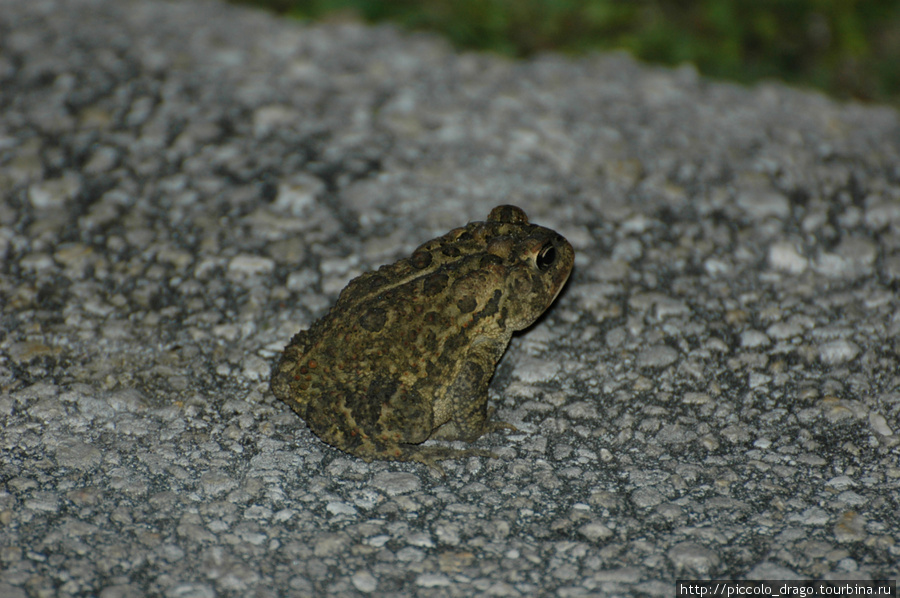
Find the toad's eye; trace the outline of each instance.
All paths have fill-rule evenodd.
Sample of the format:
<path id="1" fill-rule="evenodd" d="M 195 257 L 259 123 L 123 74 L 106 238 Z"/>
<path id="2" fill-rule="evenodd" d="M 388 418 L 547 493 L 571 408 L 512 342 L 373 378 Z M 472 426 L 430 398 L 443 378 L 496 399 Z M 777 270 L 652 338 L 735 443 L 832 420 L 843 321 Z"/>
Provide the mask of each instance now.
<path id="1" fill-rule="evenodd" d="M 555 263 L 557 256 L 557 252 L 554 246 L 548 243 L 541 248 L 536 258 L 536 264 L 540 271 L 545 271 Z"/>

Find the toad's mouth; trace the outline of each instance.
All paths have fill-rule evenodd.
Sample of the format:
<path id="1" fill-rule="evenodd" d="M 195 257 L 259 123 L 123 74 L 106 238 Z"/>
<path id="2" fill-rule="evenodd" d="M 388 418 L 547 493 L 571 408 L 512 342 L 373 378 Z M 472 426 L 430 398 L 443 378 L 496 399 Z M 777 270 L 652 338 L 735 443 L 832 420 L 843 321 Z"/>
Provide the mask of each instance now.
<path id="1" fill-rule="evenodd" d="M 561 292 L 565 285 L 571 273 L 573 268 L 570 267 L 564 272 L 560 278 L 554 280 L 554 284 L 556 289 L 549 303 L 549 305 L 553 303 Z"/>
<path id="2" fill-rule="evenodd" d="M 553 249 L 554 257 L 554 263 L 547 267 L 547 269 L 553 266 L 557 266 L 557 271 L 552 274 L 552 281 L 555 288 L 553 295 L 548 305 L 553 303 L 564 287 L 569 278 L 574 267 L 574 250 L 570 243 L 563 237 L 559 236 L 549 245 Z M 550 252 L 542 251 L 546 255 Z"/>

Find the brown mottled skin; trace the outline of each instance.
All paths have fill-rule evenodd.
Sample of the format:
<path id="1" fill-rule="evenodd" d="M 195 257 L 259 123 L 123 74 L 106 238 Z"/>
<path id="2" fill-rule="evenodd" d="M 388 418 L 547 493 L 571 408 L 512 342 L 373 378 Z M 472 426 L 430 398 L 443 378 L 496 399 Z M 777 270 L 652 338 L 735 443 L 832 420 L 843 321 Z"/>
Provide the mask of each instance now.
<path id="1" fill-rule="evenodd" d="M 572 246 L 553 230 L 530 224 L 523 210 L 509 205 L 494 208 L 485 222 L 474 222 L 421 245 L 410 257 L 362 275 L 350 282 L 327 314 L 291 339 L 272 374 L 271 387 L 275 396 L 289 404 L 323 441 L 363 459 L 414 460 L 434 466 L 437 460 L 490 453 L 421 444 L 430 439 L 474 441 L 485 433 L 511 425 L 489 420 L 487 405 L 489 380 L 513 333 L 530 325 L 552 303 L 569 276 L 575 259 Z"/>

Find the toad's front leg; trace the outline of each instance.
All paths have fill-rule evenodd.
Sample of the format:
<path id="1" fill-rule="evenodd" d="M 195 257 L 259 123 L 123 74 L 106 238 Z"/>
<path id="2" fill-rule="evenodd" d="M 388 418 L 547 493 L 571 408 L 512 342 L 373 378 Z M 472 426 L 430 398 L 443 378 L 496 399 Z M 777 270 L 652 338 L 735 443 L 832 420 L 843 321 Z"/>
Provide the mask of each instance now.
<path id="1" fill-rule="evenodd" d="M 441 440 L 460 440 L 472 442 L 484 434 L 500 429 L 517 429 L 509 423 L 490 419 L 493 409 L 488 409 L 488 387 L 497 363 L 506 346 L 506 342 L 493 341 L 477 343 L 468 352 L 457 370 L 452 382 L 447 388 L 441 402 L 441 407 L 449 411 L 449 419 L 432 433 L 431 438 Z"/>

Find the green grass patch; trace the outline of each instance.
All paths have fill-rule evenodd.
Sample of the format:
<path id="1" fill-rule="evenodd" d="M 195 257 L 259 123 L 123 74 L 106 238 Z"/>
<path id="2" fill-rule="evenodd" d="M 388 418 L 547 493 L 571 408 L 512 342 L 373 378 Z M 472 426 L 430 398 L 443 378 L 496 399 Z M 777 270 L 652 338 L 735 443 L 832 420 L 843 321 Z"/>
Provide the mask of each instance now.
<path id="1" fill-rule="evenodd" d="M 460 48 L 486 50 L 523 58 L 544 50 L 578 54 L 593 50 L 625 49 L 642 60 L 672 65 L 690 61 L 705 75 L 748 83 L 771 77 L 795 84 L 816 87 L 838 97 L 900 104 L 900 0 L 241 0 L 237 0 L 303 19 L 316 20 L 339 14 L 373 22 L 390 21 L 410 29 L 439 31 Z"/>

